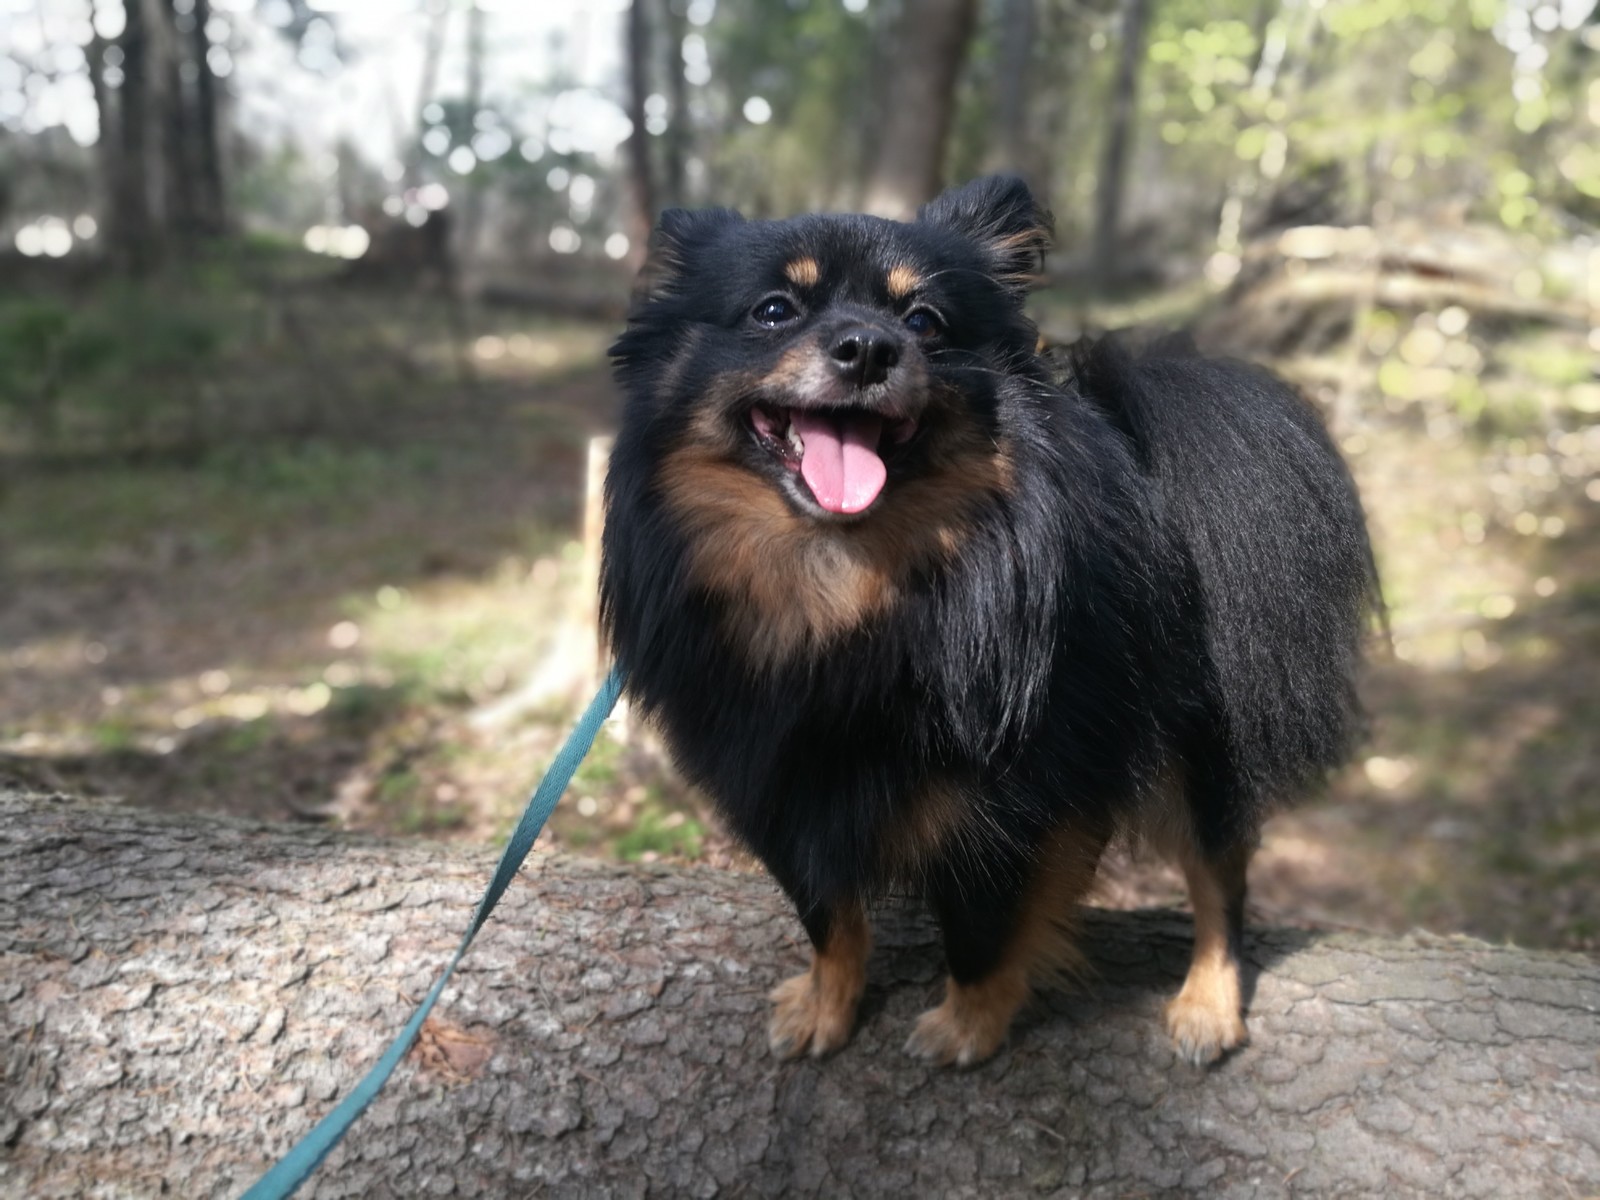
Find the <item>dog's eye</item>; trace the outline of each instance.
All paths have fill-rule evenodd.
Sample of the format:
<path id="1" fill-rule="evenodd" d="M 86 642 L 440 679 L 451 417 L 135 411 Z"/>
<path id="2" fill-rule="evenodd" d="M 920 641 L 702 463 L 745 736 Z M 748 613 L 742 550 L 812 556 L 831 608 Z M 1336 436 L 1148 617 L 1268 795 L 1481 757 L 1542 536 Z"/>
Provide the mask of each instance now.
<path id="1" fill-rule="evenodd" d="M 904 325 L 920 338 L 928 338 L 942 331 L 942 324 L 938 316 L 928 309 L 924 308 L 918 308 L 907 314 L 904 320 Z"/>
<path id="2" fill-rule="evenodd" d="M 775 327 L 793 320 L 799 315 L 795 304 L 783 296 L 771 296 L 758 303 L 752 311 L 752 316 L 759 324 L 769 327 Z"/>

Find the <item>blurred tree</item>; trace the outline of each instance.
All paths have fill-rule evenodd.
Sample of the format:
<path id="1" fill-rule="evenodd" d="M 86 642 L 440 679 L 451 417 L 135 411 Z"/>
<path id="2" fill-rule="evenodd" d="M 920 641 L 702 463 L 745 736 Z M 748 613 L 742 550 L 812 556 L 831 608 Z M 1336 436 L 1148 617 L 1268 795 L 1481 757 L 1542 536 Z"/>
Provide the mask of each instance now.
<path id="1" fill-rule="evenodd" d="M 924 0 L 903 5 L 894 34 L 894 49 L 883 83 L 885 100 L 881 122 L 875 130 L 877 149 L 866 183 L 864 207 L 870 212 L 897 218 L 907 217 L 942 188 L 945 154 L 956 105 L 956 85 L 973 34 L 976 11 L 976 0 Z"/>
<path id="2" fill-rule="evenodd" d="M 625 145 L 628 177 L 628 232 L 631 262 L 636 267 L 642 264 L 649 235 L 657 212 L 657 198 L 646 115 L 646 103 L 650 90 L 647 69 L 650 47 L 650 32 L 646 12 L 651 0 L 633 0 L 629 7 L 625 38 L 625 54 L 627 66 L 627 112 L 632 128 Z"/>
<path id="3" fill-rule="evenodd" d="M 1121 48 L 1108 108 L 1109 112 L 1097 188 L 1095 228 L 1092 245 L 1092 271 L 1095 279 L 1105 285 L 1114 282 L 1120 268 L 1119 226 L 1123 208 L 1123 197 L 1134 127 L 1140 75 L 1145 56 L 1145 37 L 1148 0 L 1125 0 L 1122 15 Z"/>
<path id="4" fill-rule="evenodd" d="M 149 37 L 148 91 L 160 152 L 159 220 L 163 231 L 181 240 L 198 233 L 196 188 L 198 177 L 193 149 L 194 120 L 191 95 L 185 90 L 185 75 L 194 76 L 193 64 L 185 62 L 183 31 L 194 22 L 192 0 L 162 0 L 154 14 L 147 14 Z"/>
<path id="5" fill-rule="evenodd" d="M 822 208 L 861 208 L 863 184 L 877 151 L 889 89 L 884 84 L 890 61 L 898 50 L 891 39 L 896 11 L 891 0 L 869 4 L 816 3 L 774 5 L 764 0 L 719 0 L 713 20 L 694 26 L 704 9 L 691 10 L 691 27 L 679 51 L 679 71 L 689 84 L 686 186 L 693 201 L 732 204 L 758 216 Z"/>
<path id="6" fill-rule="evenodd" d="M 229 219 L 219 129 L 219 89 L 211 54 L 210 28 L 212 19 L 210 0 L 193 0 L 193 22 L 190 32 L 192 61 L 196 64 L 194 101 L 195 115 L 193 136 L 195 152 L 197 205 L 197 219 L 203 232 L 215 236 L 228 231 Z"/>
<path id="7" fill-rule="evenodd" d="M 693 135 L 689 110 L 687 81 L 685 76 L 682 49 L 688 26 L 683 0 L 662 0 L 662 26 L 665 36 L 658 40 L 663 49 L 659 57 L 665 77 L 666 123 L 661 135 L 661 205 L 681 205 L 686 203 L 686 162 Z"/>
<path id="8" fill-rule="evenodd" d="M 113 258 L 135 274 L 148 268 L 153 258 L 151 207 L 151 182 L 147 132 L 147 74 L 148 42 L 145 0 L 126 0 L 124 28 L 118 40 L 121 58 L 117 121 L 108 126 L 102 117 L 102 128 L 118 128 L 120 135 L 120 151 L 111 161 L 118 174 L 106 189 L 113 198 L 111 230 Z"/>
<path id="9" fill-rule="evenodd" d="M 1036 0 L 1004 0 L 1001 10 L 1000 53 L 996 79 L 993 128 L 988 163 L 990 169 L 1017 172 L 1035 183 L 1040 172 L 1035 156 L 1035 144 L 1029 135 L 1028 109 L 1031 69 L 1037 33 Z"/>
<path id="10" fill-rule="evenodd" d="M 485 115 L 483 86 L 486 51 L 486 14 L 479 0 L 468 0 L 466 7 L 466 93 L 461 143 L 471 154 L 479 144 L 477 137 Z M 458 223 L 459 260 L 470 265 L 477 257 L 483 215 L 484 179 L 473 170 L 468 175 Z M 468 161 L 475 169 L 477 162 L 475 153 Z"/>
<path id="11" fill-rule="evenodd" d="M 449 4 L 435 3 L 429 6 L 421 67 L 417 89 L 413 128 L 409 131 L 404 145 L 402 182 L 405 189 L 416 188 L 421 182 L 421 166 L 423 159 L 422 133 L 427 124 L 425 113 L 435 96 L 442 49 L 452 8 Z"/>
<path id="12" fill-rule="evenodd" d="M 219 129 L 221 97 L 210 52 L 208 0 L 123 0 L 123 28 L 113 39 L 94 33 L 83 56 L 99 120 L 98 165 L 107 202 L 105 229 L 109 257 L 119 266 L 137 274 L 153 266 L 170 247 L 180 249 L 192 239 L 225 233 L 229 221 Z"/>

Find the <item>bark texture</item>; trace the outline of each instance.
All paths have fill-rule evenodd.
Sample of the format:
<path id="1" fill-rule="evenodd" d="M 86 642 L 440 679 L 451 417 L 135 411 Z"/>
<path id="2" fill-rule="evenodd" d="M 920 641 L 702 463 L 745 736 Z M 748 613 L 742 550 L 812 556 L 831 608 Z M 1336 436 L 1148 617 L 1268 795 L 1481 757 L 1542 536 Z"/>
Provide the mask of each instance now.
<path id="1" fill-rule="evenodd" d="M 1112 282 L 1117 275 L 1120 225 L 1136 118 L 1138 89 L 1144 61 L 1149 0 L 1125 0 L 1123 7 L 1121 44 L 1117 70 L 1113 83 L 1099 176 L 1096 188 L 1096 216 L 1093 249 L 1093 271 L 1101 284 Z"/>
<path id="2" fill-rule="evenodd" d="M 896 30 L 883 99 L 883 124 L 877 131 L 876 159 L 870 166 L 865 191 L 865 211 L 894 219 L 909 220 L 921 204 L 933 198 L 942 188 L 945 154 L 956 105 L 957 86 L 974 28 L 977 7 L 975 0 L 921 0 L 904 4 Z"/>
<path id="3" fill-rule="evenodd" d="M 1253 1044 L 1207 1073 L 1177 1063 L 1157 1025 L 1160 1002 L 1177 986 L 1188 950 L 1188 920 L 1165 913 L 1091 914 L 1085 944 L 1097 977 L 1077 993 L 1039 1002 L 995 1061 L 966 1074 L 926 1069 L 900 1052 L 914 1014 L 935 998 L 941 963 L 930 926 L 907 907 L 883 913 L 860 1027 L 850 1047 L 828 1062 L 775 1063 L 765 1050 L 766 991 L 804 962 L 798 925 L 767 879 L 701 870 L 615 867 L 542 856 L 510 892 L 387 1090 L 301 1194 L 315 1196 L 899 1195 L 904 1196 L 1590 1196 L 1600 1187 L 1600 965 L 1586 956 L 1530 953 L 1457 938 L 1376 939 L 1272 930 L 1251 937 Z M 494 854 L 215 819 L 183 818 L 0 793 L 0 1025 L 6 1052 L 0 1112 L 0 1195 L 36 1197 L 235 1196 L 373 1062 L 442 966 L 474 904 Z"/>

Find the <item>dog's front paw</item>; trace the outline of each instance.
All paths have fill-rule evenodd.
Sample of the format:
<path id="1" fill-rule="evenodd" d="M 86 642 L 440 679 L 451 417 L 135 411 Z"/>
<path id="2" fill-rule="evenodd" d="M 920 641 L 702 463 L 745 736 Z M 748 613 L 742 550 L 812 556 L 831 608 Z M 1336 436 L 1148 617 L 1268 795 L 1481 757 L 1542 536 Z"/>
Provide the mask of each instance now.
<path id="1" fill-rule="evenodd" d="M 966 1067 L 975 1065 L 991 1057 L 1003 1045 L 1013 1011 L 1005 1011 L 964 1003 L 953 988 L 941 1005 L 925 1012 L 920 1016 L 906 1044 L 907 1053 L 935 1065 Z"/>
<path id="2" fill-rule="evenodd" d="M 768 1033 L 770 1048 L 775 1055 L 788 1060 L 809 1052 L 814 1057 L 823 1057 L 843 1047 L 851 1036 L 856 1006 L 853 998 L 831 989 L 821 986 L 814 972 L 807 972 L 788 979 L 776 987 L 769 996 L 774 1005 Z"/>
<path id="3" fill-rule="evenodd" d="M 1214 996 L 1194 995 L 1186 988 L 1166 1005 L 1164 1016 L 1166 1028 L 1180 1057 L 1198 1067 L 1217 1061 L 1223 1054 L 1244 1044 L 1248 1039 L 1248 1031 L 1231 996 Z"/>

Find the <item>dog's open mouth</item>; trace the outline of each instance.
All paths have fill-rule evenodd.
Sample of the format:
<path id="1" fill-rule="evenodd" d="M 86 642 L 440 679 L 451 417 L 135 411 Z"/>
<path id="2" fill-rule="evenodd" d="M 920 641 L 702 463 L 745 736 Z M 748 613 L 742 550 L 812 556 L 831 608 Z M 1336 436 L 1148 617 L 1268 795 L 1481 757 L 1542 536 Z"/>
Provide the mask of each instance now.
<path id="1" fill-rule="evenodd" d="M 887 417 L 861 409 L 805 409 L 759 404 L 750 410 L 750 425 L 758 442 L 805 482 L 816 502 L 826 511 L 839 514 L 856 514 L 868 508 L 882 491 L 888 475 L 883 455 L 912 438 L 918 428 L 915 419 Z"/>

